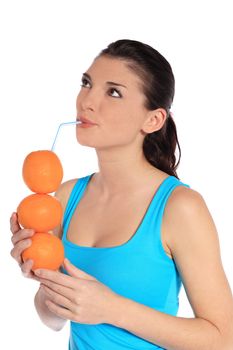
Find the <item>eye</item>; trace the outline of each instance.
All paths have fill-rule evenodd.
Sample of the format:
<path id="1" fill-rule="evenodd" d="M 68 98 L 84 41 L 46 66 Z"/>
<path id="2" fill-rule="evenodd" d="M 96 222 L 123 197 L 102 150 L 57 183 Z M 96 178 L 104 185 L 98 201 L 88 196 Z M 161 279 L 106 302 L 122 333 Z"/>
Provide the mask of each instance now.
<path id="1" fill-rule="evenodd" d="M 121 93 L 116 89 L 115 88 L 111 88 L 108 90 L 112 92 L 113 91 L 114 91 L 119 95 L 117 96 L 111 96 L 117 98 L 118 98 L 122 97 Z"/>
<path id="2" fill-rule="evenodd" d="M 81 87 L 86 87 L 86 83 L 89 83 L 90 84 L 88 80 L 86 78 L 82 78 L 81 83 L 82 81 Z"/>
<path id="3" fill-rule="evenodd" d="M 115 88 L 110 88 L 109 91 L 110 91 L 110 95 L 115 98 L 121 98 L 122 96 L 120 92 L 120 91 Z M 83 83 L 79 86 L 86 88 L 87 86 L 87 84 L 91 84 L 84 76 L 81 81 Z M 114 96 L 112 96 L 112 94 L 113 92 L 115 92 L 118 94 Z"/>

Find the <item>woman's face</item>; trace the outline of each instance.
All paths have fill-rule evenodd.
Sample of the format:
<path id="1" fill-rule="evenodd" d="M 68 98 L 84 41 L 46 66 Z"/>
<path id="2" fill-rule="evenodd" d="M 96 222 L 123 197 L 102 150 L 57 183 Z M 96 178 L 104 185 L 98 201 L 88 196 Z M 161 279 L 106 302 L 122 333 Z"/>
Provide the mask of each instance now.
<path id="1" fill-rule="evenodd" d="M 82 86 L 77 98 L 76 104 L 77 112 L 77 119 L 83 117 L 88 119 L 97 125 L 83 129 L 80 125 L 77 125 L 76 132 L 77 139 L 80 144 L 98 149 L 123 146 L 128 144 L 134 142 L 135 138 L 145 136 L 142 132 L 142 126 L 148 111 L 143 106 L 145 98 L 140 89 L 140 81 L 138 77 L 126 67 L 126 63 L 120 60 L 102 56 L 95 60 L 83 76 L 81 82 Z"/>

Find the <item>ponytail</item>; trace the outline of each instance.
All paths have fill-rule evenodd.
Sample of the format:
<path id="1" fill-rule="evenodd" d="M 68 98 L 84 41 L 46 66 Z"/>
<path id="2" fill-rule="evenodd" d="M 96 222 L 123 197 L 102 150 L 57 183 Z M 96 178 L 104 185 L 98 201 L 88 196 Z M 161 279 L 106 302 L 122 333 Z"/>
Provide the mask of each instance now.
<path id="1" fill-rule="evenodd" d="M 177 167 L 180 161 L 181 151 L 177 136 L 177 132 L 175 123 L 171 114 L 171 112 L 168 112 L 168 115 L 163 127 L 159 130 L 146 135 L 143 142 L 143 149 L 144 155 L 148 162 L 157 168 L 169 174 L 179 178 L 176 172 Z M 179 158 L 177 164 L 176 161 L 175 151 L 177 144 L 179 151 Z"/>

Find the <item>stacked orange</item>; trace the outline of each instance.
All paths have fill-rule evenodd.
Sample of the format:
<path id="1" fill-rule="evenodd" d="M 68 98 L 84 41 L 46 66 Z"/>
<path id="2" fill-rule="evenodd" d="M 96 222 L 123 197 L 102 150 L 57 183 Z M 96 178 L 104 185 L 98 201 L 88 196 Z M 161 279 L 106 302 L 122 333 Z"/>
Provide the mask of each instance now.
<path id="1" fill-rule="evenodd" d="M 35 229 L 35 233 L 31 238 L 32 242 L 31 246 L 23 251 L 22 256 L 23 261 L 30 259 L 34 260 L 32 270 L 39 268 L 44 268 L 53 270 L 57 270 L 63 262 L 64 258 L 64 248 L 60 239 L 48 232 L 61 224 L 62 218 L 62 207 L 60 201 L 56 198 L 48 194 L 56 191 L 60 185 L 63 177 L 63 169 L 60 161 L 56 154 L 52 151 L 46 150 L 40 150 L 29 153 L 25 159 L 23 165 L 22 173 L 24 181 L 30 190 L 34 193 L 24 198 L 17 207 L 18 220 L 23 228 Z"/>

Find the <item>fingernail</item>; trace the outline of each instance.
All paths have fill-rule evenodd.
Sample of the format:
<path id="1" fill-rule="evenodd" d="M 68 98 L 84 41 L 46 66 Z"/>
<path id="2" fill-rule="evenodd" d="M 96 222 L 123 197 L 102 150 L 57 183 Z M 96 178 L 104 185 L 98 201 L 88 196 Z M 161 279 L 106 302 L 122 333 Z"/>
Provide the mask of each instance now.
<path id="1" fill-rule="evenodd" d="M 28 247 L 32 244 L 32 241 L 29 239 L 25 240 L 25 244 L 27 248 Z"/>

